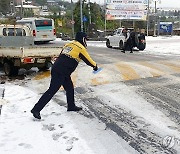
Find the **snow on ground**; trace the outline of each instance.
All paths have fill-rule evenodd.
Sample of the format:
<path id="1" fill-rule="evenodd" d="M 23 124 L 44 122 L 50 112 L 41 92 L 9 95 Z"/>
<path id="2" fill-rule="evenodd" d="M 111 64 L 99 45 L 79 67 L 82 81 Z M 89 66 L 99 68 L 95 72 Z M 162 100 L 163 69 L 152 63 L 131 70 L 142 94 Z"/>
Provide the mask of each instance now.
<path id="1" fill-rule="evenodd" d="M 180 55 L 180 36 L 161 36 L 155 37 L 149 36 L 147 37 L 146 35 L 146 47 L 144 51 L 139 51 L 147 54 L 155 54 L 160 55 L 175 54 Z M 106 47 L 106 45 L 105 41 L 87 41 L 87 45 L 90 46 L 102 47 Z M 69 41 L 62 41 L 62 39 L 61 38 L 57 38 L 56 41 L 67 42 L 71 42 Z"/>
<path id="2" fill-rule="evenodd" d="M 137 153 L 129 144 L 106 128 L 105 124 L 95 118 L 88 118 L 78 113 L 70 112 L 66 112 L 66 107 L 58 105 L 57 103 L 52 100 L 43 110 L 41 114 L 43 119 L 39 121 L 33 119 L 30 111 L 41 95 L 47 88 L 49 83 L 49 78 L 44 79 L 46 80 L 39 81 L 35 79 L 28 83 L 34 88 L 31 89 L 21 86 L 16 83 L 7 83 L 1 88 L 5 88 L 5 94 L 3 99 L 0 99 L 0 105 L 3 105 L 0 117 L 0 153 L 5 154 L 37 154 L 41 153 L 46 154 L 93 154 L 135 154 Z M 120 105 L 123 108 L 135 115 L 139 116 L 144 121 L 151 124 L 150 129 L 157 133 L 162 137 L 169 135 L 172 136 L 180 137 L 176 124 L 171 121 L 160 111 L 156 109 L 150 104 L 140 97 L 131 89 L 122 83 L 114 83 L 104 85 L 93 87 L 94 95 L 96 95 L 106 104 L 110 106 Z M 180 37 L 176 36 L 171 37 L 146 37 L 147 42 L 147 46 L 145 50 L 139 52 L 143 54 L 149 54 L 166 55 L 171 54 L 176 55 L 180 55 Z M 106 47 L 104 42 L 98 42 L 88 41 L 88 45 L 91 46 Z M 78 81 L 76 81 L 79 86 L 85 86 L 88 84 L 84 77 L 80 77 Z M 86 71 L 86 78 L 94 76 L 88 67 L 82 71 Z M 62 98 L 65 102 L 65 97 L 63 92 L 60 92 L 60 96 L 63 95 Z M 102 72 L 100 75 L 101 78 L 105 77 Z M 82 105 L 80 101 L 76 101 L 78 105 Z M 80 67 L 84 67 L 84 65 L 80 65 Z M 110 79 L 107 75 L 106 79 Z M 119 77 L 118 75 L 114 80 Z"/>
<path id="3" fill-rule="evenodd" d="M 89 119 L 78 114 L 73 112 L 66 112 L 66 108 L 58 105 L 55 102 L 51 101 L 42 112 L 42 121 L 35 121 L 29 111 L 38 99 L 37 94 L 32 91 L 17 85 L 8 85 L 8 84 L 4 86 L 6 90 L 4 99 L 8 101 L 6 105 L 4 105 L 2 110 L 0 122 L 0 150 L 2 154 L 9 154 L 13 153 L 18 154 L 37 154 L 41 153 L 46 154 L 64 154 L 68 153 L 77 154 L 114 154 L 118 151 L 120 151 L 124 154 L 136 154 L 135 150 L 130 147 L 125 141 L 117 137 L 117 135 L 113 133 L 108 130 L 104 131 L 105 129 L 105 125 L 97 120 L 95 119 Z"/>
<path id="4" fill-rule="evenodd" d="M 163 36 L 159 37 L 146 37 L 147 41 L 147 47 L 144 51 L 146 52 L 144 53 L 150 54 L 148 53 L 153 54 L 159 54 L 157 55 L 166 54 L 164 55 L 171 54 L 175 54 L 180 55 L 180 36 Z"/>
<path id="5" fill-rule="evenodd" d="M 150 36 L 146 37 L 146 49 L 144 51 L 140 51 L 141 53 L 148 54 L 155 54 L 160 55 L 175 54 L 180 55 L 180 36 L 163 36 L 155 37 Z M 90 46 L 106 47 L 105 41 L 98 41 L 100 42 L 94 41 L 88 41 L 87 45 Z"/>
<path id="6" fill-rule="evenodd" d="M 128 111 L 140 118 L 141 116 L 141 120 L 142 120 L 148 123 L 151 123 L 153 132 L 157 132 L 161 134 L 162 136 L 166 136 L 167 134 L 171 136 L 175 136 L 180 139 L 180 135 L 178 131 L 170 129 L 169 127 L 174 128 L 178 126 L 173 122 L 160 111 L 151 104 L 150 104 L 133 91 L 135 90 L 130 88 L 123 84 L 119 83 L 118 84 L 114 83 L 114 84 L 105 85 L 97 86 L 99 87 L 94 89 L 99 97 L 103 100 L 103 102 L 113 107 L 113 106 L 120 105 Z"/>

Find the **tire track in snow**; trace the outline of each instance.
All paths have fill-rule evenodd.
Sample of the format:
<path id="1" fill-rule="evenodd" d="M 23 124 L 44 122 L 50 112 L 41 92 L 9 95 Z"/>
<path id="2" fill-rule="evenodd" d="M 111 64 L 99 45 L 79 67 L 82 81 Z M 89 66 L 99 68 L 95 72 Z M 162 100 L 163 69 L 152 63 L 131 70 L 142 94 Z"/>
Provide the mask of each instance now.
<path id="1" fill-rule="evenodd" d="M 148 78 L 136 81 L 137 80 L 131 81 L 129 81 L 125 82 L 126 85 L 135 87 L 138 94 L 147 100 L 147 102 L 151 103 L 153 105 L 161 111 L 168 117 L 175 122 L 175 123 L 180 124 L 180 101 L 179 103 L 180 97 L 180 90 L 179 92 L 180 87 L 179 80 L 180 74 L 173 74 L 167 77 Z"/>
<path id="2" fill-rule="evenodd" d="M 176 151 L 173 149 L 166 149 L 162 144 L 162 138 L 157 134 L 149 130 L 149 125 L 151 125 L 147 123 L 140 117 L 138 117 L 126 111 L 118 106 L 116 106 L 116 109 L 106 105 L 97 98 L 83 98 L 83 102 L 96 117 L 101 121 L 106 124 L 107 129 L 109 129 L 113 131 L 119 136 L 129 143 L 129 145 L 142 154 L 147 154 L 151 153 L 158 154 L 176 154 Z"/>

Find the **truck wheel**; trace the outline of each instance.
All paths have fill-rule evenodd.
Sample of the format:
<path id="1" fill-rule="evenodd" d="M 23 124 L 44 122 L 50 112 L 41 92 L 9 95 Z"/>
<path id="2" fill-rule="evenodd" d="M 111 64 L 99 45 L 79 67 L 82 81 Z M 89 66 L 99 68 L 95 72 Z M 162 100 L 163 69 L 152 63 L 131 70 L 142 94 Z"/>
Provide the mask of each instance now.
<path id="1" fill-rule="evenodd" d="M 19 71 L 19 67 L 15 67 L 13 66 L 12 74 L 13 76 L 17 76 Z"/>
<path id="2" fill-rule="evenodd" d="M 48 69 L 52 67 L 52 63 L 49 61 L 47 62 L 46 62 L 44 67 L 39 68 L 40 71 L 44 71 L 48 70 L 50 70 Z"/>
<path id="3" fill-rule="evenodd" d="M 46 61 L 45 68 L 47 70 L 52 67 L 52 62 L 48 61 L 47 63 Z"/>
<path id="4" fill-rule="evenodd" d="M 7 62 L 5 62 L 4 65 L 4 71 L 7 76 L 9 76 L 10 75 L 12 70 L 11 69 L 11 64 Z"/>
<path id="5" fill-rule="evenodd" d="M 106 41 L 106 45 L 108 48 L 112 48 L 111 44 L 110 46 L 110 41 L 108 40 Z"/>
<path id="6" fill-rule="evenodd" d="M 19 68 L 18 67 L 14 67 L 12 63 L 9 62 L 5 62 L 4 65 L 4 71 L 7 76 L 14 76 L 18 75 Z"/>
<path id="7" fill-rule="evenodd" d="M 123 50 L 124 46 L 123 42 L 121 40 L 119 43 L 119 49 L 122 50 Z"/>

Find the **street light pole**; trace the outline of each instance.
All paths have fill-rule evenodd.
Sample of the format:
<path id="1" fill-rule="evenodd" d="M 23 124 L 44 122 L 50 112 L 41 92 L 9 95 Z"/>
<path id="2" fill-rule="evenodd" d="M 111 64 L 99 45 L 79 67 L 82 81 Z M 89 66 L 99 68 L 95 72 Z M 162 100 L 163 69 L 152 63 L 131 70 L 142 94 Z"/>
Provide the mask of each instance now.
<path id="1" fill-rule="evenodd" d="M 71 0 L 71 4 L 72 16 L 72 22 L 71 20 L 72 28 L 72 36 L 74 39 L 74 17 L 73 13 L 74 7 L 73 9 L 73 4 L 72 0 Z"/>
<path id="2" fill-rule="evenodd" d="M 149 36 L 149 15 L 150 11 L 149 10 L 150 4 L 150 0 L 148 0 L 147 13 L 147 36 Z"/>
<path id="3" fill-rule="evenodd" d="M 23 16 L 23 0 L 21 0 L 21 9 L 20 14 L 21 12 L 20 17 L 22 20 Z"/>
<path id="4" fill-rule="evenodd" d="M 104 5 L 105 9 L 104 7 L 105 11 L 105 22 L 104 20 L 105 28 L 104 26 L 105 30 L 104 28 L 104 34 L 106 37 L 106 30 L 107 32 L 106 25 L 107 27 L 106 14 L 106 0 L 104 0 Z"/>
<path id="5" fill-rule="evenodd" d="M 157 1 L 159 0 L 155 0 L 155 13 L 154 26 L 154 36 L 153 34 L 154 37 L 157 36 L 156 34 L 157 20 Z"/>
<path id="6" fill-rule="evenodd" d="M 11 0 L 10 4 L 11 14 L 13 13 L 13 2 Z"/>
<path id="7" fill-rule="evenodd" d="M 13 0 L 13 13 L 16 13 L 15 6 L 15 0 Z"/>
<path id="8" fill-rule="evenodd" d="M 89 0 L 88 4 L 89 16 L 89 22 L 91 26 L 91 15 L 90 4 L 90 0 Z"/>
<path id="9" fill-rule="evenodd" d="M 83 19 L 82 6 L 82 0 L 80 0 L 80 13 L 81 25 L 81 32 L 83 32 Z"/>

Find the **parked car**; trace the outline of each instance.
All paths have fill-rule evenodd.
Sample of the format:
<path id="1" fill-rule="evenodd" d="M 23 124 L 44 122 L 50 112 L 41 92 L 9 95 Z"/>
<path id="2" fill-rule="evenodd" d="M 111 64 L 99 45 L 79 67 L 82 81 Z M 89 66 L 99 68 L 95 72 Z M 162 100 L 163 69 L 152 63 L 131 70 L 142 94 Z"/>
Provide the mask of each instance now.
<path id="1" fill-rule="evenodd" d="M 124 48 L 125 41 L 125 37 L 123 33 L 123 29 L 125 28 L 119 28 L 115 30 L 115 32 L 111 35 L 106 37 L 106 45 L 108 48 L 117 47 L 121 50 Z M 144 33 L 140 33 L 134 32 L 132 28 L 127 29 L 131 31 L 131 36 L 133 39 L 133 47 L 136 47 L 140 50 L 144 50 L 146 46 L 146 42 Z"/>
<path id="2" fill-rule="evenodd" d="M 124 36 L 122 32 L 124 28 L 120 28 L 116 29 L 114 33 L 111 35 L 106 37 L 106 46 L 109 48 L 115 47 L 119 47 L 119 49 L 123 49 L 124 45 L 125 36 Z"/>
<path id="3" fill-rule="evenodd" d="M 31 36 L 30 30 L 31 31 L 29 27 L 20 25 L 11 25 L 1 24 L 0 27 L 0 36 Z"/>

